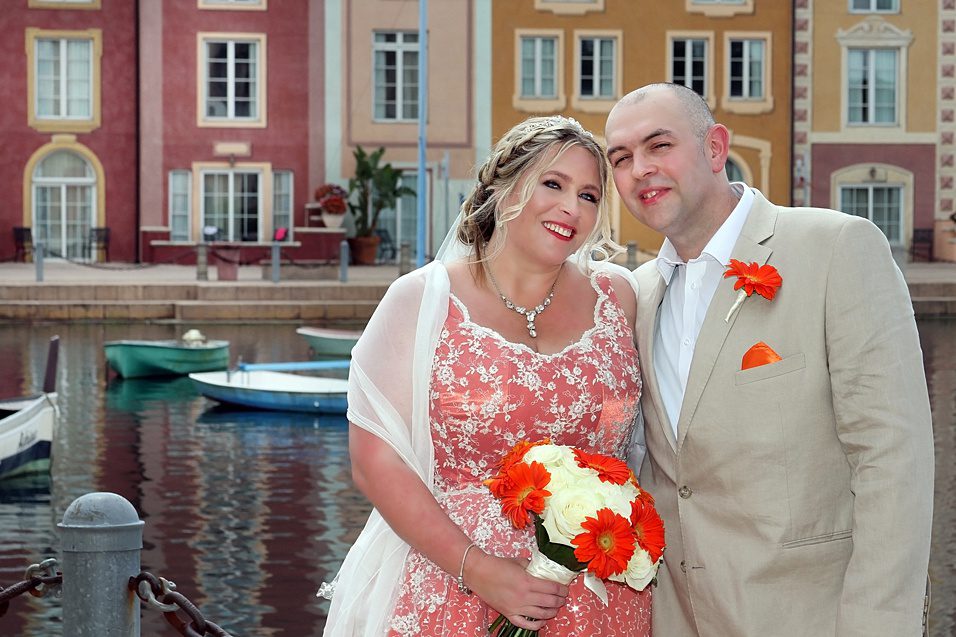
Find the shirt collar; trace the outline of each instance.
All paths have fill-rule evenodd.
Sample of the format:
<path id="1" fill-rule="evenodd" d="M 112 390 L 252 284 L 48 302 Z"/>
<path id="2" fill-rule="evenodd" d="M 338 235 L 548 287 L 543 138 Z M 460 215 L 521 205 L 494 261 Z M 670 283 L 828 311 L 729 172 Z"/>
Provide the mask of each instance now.
<path id="1" fill-rule="evenodd" d="M 732 182 L 735 189 L 742 190 L 742 194 L 732 212 L 708 242 L 699 257 L 689 260 L 693 263 L 706 259 L 714 260 L 722 265 L 728 265 L 734 247 L 745 223 L 754 200 L 753 190 L 741 182 Z M 667 285 L 669 283 L 677 266 L 687 264 L 678 255 L 675 248 L 669 239 L 665 238 L 660 250 L 656 263 L 658 270 Z"/>

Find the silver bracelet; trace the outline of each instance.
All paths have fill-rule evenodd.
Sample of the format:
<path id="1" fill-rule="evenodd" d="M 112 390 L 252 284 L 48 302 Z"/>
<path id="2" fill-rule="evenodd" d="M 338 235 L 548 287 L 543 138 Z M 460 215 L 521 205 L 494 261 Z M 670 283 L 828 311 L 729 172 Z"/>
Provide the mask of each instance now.
<path id="1" fill-rule="evenodd" d="M 461 562 L 459 573 L 457 579 L 457 587 L 459 592 L 466 595 L 471 595 L 472 591 L 465 585 L 463 577 L 464 568 L 466 559 L 470 550 L 478 545 L 473 541 L 464 551 Z"/>

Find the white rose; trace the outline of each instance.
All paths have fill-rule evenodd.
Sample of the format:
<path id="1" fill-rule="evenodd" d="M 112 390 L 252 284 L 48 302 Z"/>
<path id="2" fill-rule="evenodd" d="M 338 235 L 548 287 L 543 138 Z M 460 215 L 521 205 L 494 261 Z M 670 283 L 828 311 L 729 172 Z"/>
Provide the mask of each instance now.
<path id="1" fill-rule="evenodd" d="M 551 472 L 552 467 L 557 467 L 566 462 L 566 458 L 571 455 L 569 448 L 564 446 L 549 444 L 535 446 L 529 449 L 524 456 L 523 461 L 527 463 L 538 462 L 542 464 Z"/>
<path id="2" fill-rule="evenodd" d="M 614 485 L 610 483 L 603 483 L 600 489 L 605 506 L 630 521 L 632 510 L 631 502 L 636 498 L 636 494 L 630 496 L 630 492 L 622 487 L 622 485 Z"/>
<path id="3" fill-rule="evenodd" d="M 572 546 L 571 539 L 584 532 L 582 525 L 586 517 L 594 515 L 603 505 L 597 493 L 587 485 L 581 486 L 567 485 L 562 489 L 553 491 L 543 515 L 543 523 L 551 541 L 568 546 Z"/>
<path id="4" fill-rule="evenodd" d="M 643 590 L 655 576 L 658 570 L 657 564 L 651 562 L 649 554 L 638 546 L 636 546 L 634 554 L 629 561 L 627 567 L 623 573 L 626 584 L 632 588 L 639 591 Z"/>

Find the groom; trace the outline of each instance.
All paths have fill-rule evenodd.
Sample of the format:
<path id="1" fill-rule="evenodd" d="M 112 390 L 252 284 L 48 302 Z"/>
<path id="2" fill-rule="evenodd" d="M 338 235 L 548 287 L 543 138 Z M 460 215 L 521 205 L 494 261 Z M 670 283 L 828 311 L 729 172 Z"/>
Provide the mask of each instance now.
<path id="1" fill-rule="evenodd" d="M 653 634 L 668 637 L 918 636 L 923 629 L 933 496 L 933 434 L 919 340 L 907 288 L 880 230 L 867 220 L 830 210 L 776 207 L 754 188 L 729 183 L 724 168 L 729 146 L 729 129 L 715 122 L 704 100 L 684 86 L 657 83 L 629 93 L 612 109 L 606 124 L 608 155 L 622 201 L 637 219 L 666 236 L 658 259 L 639 267 L 637 338 L 645 381 L 643 405 L 648 456 L 641 469 L 641 484 L 653 494 L 666 525 L 667 552 L 653 603 Z M 756 277 L 759 291 L 738 301 L 737 274 L 724 278 L 732 258 L 752 267 L 737 273 Z"/>

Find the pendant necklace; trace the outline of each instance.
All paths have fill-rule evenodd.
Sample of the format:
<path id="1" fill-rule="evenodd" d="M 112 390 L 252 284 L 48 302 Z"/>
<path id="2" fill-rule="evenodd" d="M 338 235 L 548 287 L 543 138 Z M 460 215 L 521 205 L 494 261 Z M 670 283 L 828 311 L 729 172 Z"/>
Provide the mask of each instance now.
<path id="1" fill-rule="evenodd" d="M 507 308 L 523 316 L 527 321 L 527 328 L 532 339 L 537 337 L 535 320 L 539 314 L 545 310 L 551 303 L 557 281 L 563 269 L 563 262 L 554 280 L 551 285 L 546 297 L 535 307 L 528 309 L 522 306 L 518 306 L 511 300 L 502 293 L 490 267 L 486 265 L 485 267 L 495 291 L 504 303 Z"/>

